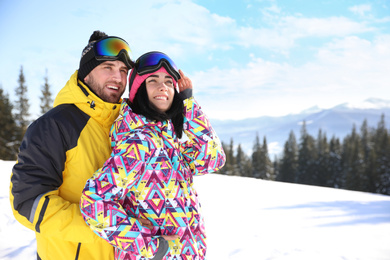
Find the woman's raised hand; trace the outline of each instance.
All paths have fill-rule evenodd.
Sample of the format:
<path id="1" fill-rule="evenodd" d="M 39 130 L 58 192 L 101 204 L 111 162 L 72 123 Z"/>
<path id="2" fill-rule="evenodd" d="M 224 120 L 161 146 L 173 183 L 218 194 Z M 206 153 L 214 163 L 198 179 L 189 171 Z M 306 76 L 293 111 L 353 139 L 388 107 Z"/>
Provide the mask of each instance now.
<path id="1" fill-rule="evenodd" d="M 185 91 L 183 90 L 187 89 L 191 89 L 193 88 L 192 83 L 192 81 L 184 74 L 182 70 L 179 69 L 179 71 L 181 78 L 178 80 L 179 92 Z"/>

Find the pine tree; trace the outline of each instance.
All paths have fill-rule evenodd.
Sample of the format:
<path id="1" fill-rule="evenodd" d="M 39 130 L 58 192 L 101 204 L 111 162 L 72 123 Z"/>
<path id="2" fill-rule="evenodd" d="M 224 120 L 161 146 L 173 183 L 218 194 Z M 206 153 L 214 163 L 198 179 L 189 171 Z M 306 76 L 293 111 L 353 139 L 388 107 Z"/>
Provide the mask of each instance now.
<path id="1" fill-rule="evenodd" d="M 360 129 L 361 135 L 361 141 L 363 157 L 364 165 L 365 166 L 364 171 L 365 178 L 368 181 L 364 185 L 364 191 L 375 192 L 376 189 L 374 184 L 379 182 L 378 177 L 376 174 L 376 156 L 374 148 L 373 135 L 368 126 L 367 120 L 365 118 Z"/>
<path id="2" fill-rule="evenodd" d="M 298 167 L 298 146 L 297 144 L 295 135 L 293 131 L 291 131 L 289 135 L 289 137 L 284 146 L 283 154 L 279 168 L 279 173 L 276 178 L 278 181 L 294 183 L 296 182 Z"/>
<path id="3" fill-rule="evenodd" d="M 237 151 L 235 159 L 236 163 L 236 167 L 237 167 L 236 171 L 237 171 L 239 176 L 245 176 L 245 173 L 243 172 L 244 164 L 243 166 L 244 160 L 244 151 L 243 153 L 240 143 L 237 148 Z"/>
<path id="4" fill-rule="evenodd" d="M 16 126 L 14 118 L 12 112 L 12 105 L 9 99 L 8 94 L 5 93 L 0 85 L 0 159 L 5 160 L 15 160 L 17 153 L 17 146 L 15 142 Z"/>
<path id="5" fill-rule="evenodd" d="M 323 134 L 321 129 L 319 129 L 317 140 L 316 139 L 317 143 L 316 149 L 317 153 L 315 167 L 312 177 L 313 185 L 322 186 L 327 186 L 327 181 L 329 178 L 330 173 L 329 170 L 329 146 L 325 132 Z"/>
<path id="6" fill-rule="evenodd" d="M 240 176 L 249 177 L 251 170 L 250 161 L 248 157 L 244 152 L 241 147 L 241 144 L 239 144 L 237 148 L 237 151 L 235 159 L 237 169 L 236 170 L 237 174 Z"/>
<path id="7" fill-rule="evenodd" d="M 313 184 L 313 179 L 312 177 L 315 170 L 316 155 L 315 146 L 315 141 L 312 136 L 308 134 L 306 127 L 306 122 L 303 123 L 301 130 L 301 135 L 299 147 L 298 162 L 298 168 L 297 183 L 304 184 Z"/>
<path id="8" fill-rule="evenodd" d="M 228 151 L 226 155 L 229 162 L 228 167 L 228 175 L 238 175 L 236 171 L 237 168 L 236 165 L 234 153 L 234 142 L 232 138 L 231 138 L 229 147 Z"/>
<path id="9" fill-rule="evenodd" d="M 279 176 L 280 172 L 280 162 L 277 156 L 275 154 L 273 162 L 273 174 L 274 180 L 277 180 L 277 176 Z"/>
<path id="10" fill-rule="evenodd" d="M 367 161 L 369 157 L 370 152 L 373 148 L 373 144 L 371 140 L 372 139 L 371 135 L 369 131 L 367 120 L 365 119 L 362 124 L 361 129 L 360 127 L 361 137 L 361 141 L 363 150 L 364 160 Z"/>
<path id="11" fill-rule="evenodd" d="M 224 167 L 221 168 L 223 169 L 221 169 L 216 173 L 223 174 L 227 174 L 228 170 L 230 167 L 230 162 L 228 156 L 229 147 L 222 141 L 221 144 L 226 156 L 226 159 Z"/>
<path id="12" fill-rule="evenodd" d="M 260 161 L 259 168 L 259 175 L 261 179 L 272 180 L 276 179 L 275 178 L 275 176 L 273 174 L 272 163 L 269 157 L 267 141 L 265 135 L 263 138 L 263 144 L 260 148 L 260 152 L 258 155 L 259 163 Z"/>
<path id="13" fill-rule="evenodd" d="M 222 142 L 222 145 L 225 152 L 226 157 L 226 161 L 224 166 L 219 173 L 229 175 L 234 175 L 236 174 L 235 170 L 236 166 L 235 167 L 234 149 L 233 144 L 233 140 L 232 138 L 229 145 L 227 145 Z"/>
<path id="14" fill-rule="evenodd" d="M 333 136 L 331 140 L 330 139 L 329 150 L 329 166 L 328 164 L 329 174 L 327 180 L 327 185 L 325 186 L 336 188 L 340 188 L 342 185 L 342 170 L 343 170 L 341 161 L 342 149 L 339 139 L 334 136 Z"/>
<path id="15" fill-rule="evenodd" d="M 252 177 L 256 178 L 260 178 L 261 164 L 260 153 L 261 155 L 261 146 L 258 134 L 256 134 L 255 145 L 254 143 L 252 154 Z"/>
<path id="16" fill-rule="evenodd" d="M 50 110 L 52 107 L 53 100 L 51 95 L 52 95 L 51 91 L 50 90 L 50 86 L 48 82 L 48 78 L 47 71 L 46 69 L 46 74 L 44 78 L 44 84 L 41 89 L 42 95 L 40 98 L 41 102 L 40 109 L 41 107 L 41 114 L 43 114 Z"/>
<path id="17" fill-rule="evenodd" d="M 390 139 L 388 131 L 385 125 L 384 114 L 383 114 L 377 128 L 375 136 L 375 143 L 376 171 L 376 175 L 378 179 L 376 192 L 378 193 L 390 195 Z"/>
<path id="18" fill-rule="evenodd" d="M 377 193 L 378 193 L 379 189 L 378 188 L 380 185 L 380 180 L 379 173 L 378 169 L 379 169 L 378 165 L 379 161 L 377 157 L 375 149 L 372 149 L 369 154 L 369 157 L 367 163 L 366 172 L 368 180 L 368 192 Z"/>
<path id="19" fill-rule="evenodd" d="M 344 173 L 343 174 L 343 188 L 350 190 L 364 191 L 365 184 L 367 183 L 367 179 L 364 172 L 365 166 L 363 158 L 363 151 L 361 143 L 361 139 L 356 130 L 356 126 L 353 126 L 352 133 L 344 139 L 343 148 L 343 152 L 342 157 Z"/>
<path id="20" fill-rule="evenodd" d="M 23 67 L 21 65 L 18 81 L 18 85 L 16 89 L 15 88 L 15 93 L 17 98 L 14 108 L 16 111 L 14 115 L 15 116 L 16 124 L 18 128 L 17 138 L 19 143 L 20 143 L 23 136 L 29 124 L 29 106 L 30 108 L 29 101 L 27 95 L 27 91 L 28 91 L 27 87 L 25 84 L 25 79 L 23 71 Z"/>

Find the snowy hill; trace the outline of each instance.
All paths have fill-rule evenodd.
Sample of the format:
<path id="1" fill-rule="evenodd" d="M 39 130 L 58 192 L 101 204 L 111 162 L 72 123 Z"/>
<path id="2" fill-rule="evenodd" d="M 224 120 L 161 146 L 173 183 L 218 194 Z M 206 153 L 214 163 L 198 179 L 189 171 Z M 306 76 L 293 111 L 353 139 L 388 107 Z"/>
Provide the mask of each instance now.
<path id="1" fill-rule="evenodd" d="M 376 127 L 380 119 L 382 114 L 384 114 L 386 123 L 390 128 L 390 101 L 388 100 L 370 98 L 358 104 L 345 103 L 329 109 L 320 109 L 317 107 L 310 108 L 299 114 L 295 114 L 279 117 L 270 117 L 266 116 L 262 117 L 239 120 L 222 120 L 212 119 L 212 124 L 221 140 L 228 145 L 232 137 L 235 145 L 241 144 L 243 150 L 249 154 L 251 152 L 257 133 L 261 141 L 266 135 L 269 152 L 271 156 L 280 154 L 291 130 L 294 131 L 298 143 L 303 120 L 307 126 L 307 131 L 316 139 L 320 128 L 324 132 L 329 139 L 333 136 L 339 137 L 340 141 L 347 135 L 351 133 L 354 124 L 358 131 L 366 118 L 369 127 Z"/>
<path id="2" fill-rule="evenodd" d="M 301 185 L 258 180 L 240 177 L 232 177 L 213 174 L 206 176 L 196 177 L 194 181 L 202 203 L 208 237 L 208 260 L 272 259 L 327 260 L 388 260 L 390 255 L 390 196 Z M 0 260 L 29 260 L 36 259 L 34 233 L 16 222 L 12 215 L 9 203 L 8 190 L 10 173 L 14 162 L 0 161 L 2 172 L 0 184 L 0 205 L 2 209 L 0 216 Z"/>

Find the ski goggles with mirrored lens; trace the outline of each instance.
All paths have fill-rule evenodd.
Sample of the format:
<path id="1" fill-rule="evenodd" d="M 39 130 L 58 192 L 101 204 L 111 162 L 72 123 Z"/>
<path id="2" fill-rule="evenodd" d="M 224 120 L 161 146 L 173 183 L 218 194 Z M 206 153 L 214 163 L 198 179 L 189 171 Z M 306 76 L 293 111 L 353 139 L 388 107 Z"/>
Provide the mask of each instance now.
<path id="1" fill-rule="evenodd" d="M 167 55 L 161 52 L 153 51 L 154 52 L 149 52 L 145 54 L 138 58 L 135 64 L 135 66 L 136 70 L 139 75 L 143 75 L 154 72 L 161 68 L 163 66 L 172 77 L 177 81 L 180 77 L 177 66 L 175 64 Z"/>
<path id="2" fill-rule="evenodd" d="M 134 64 L 130 57 L 131 49 L 126 41 L 118 37 L 108 37 L 98 41 L 93 44 L 94 55 L 96 60 L 100 61 L 121 60 L 126 64 L 128 68 L 132 68 Z M 89 60 L 87 56 L 85 60 Z"/>
<path id="3" fill-rule="evenodd" d="M 120 53 L 123 50 L 127 52 L 127 54 L 131 52 L 131 50 L 127 42 L 120 38 L 116 37 L 108 37 L 94 43 L 94 47 L 95 55 L 96 58 L 102 58 L 106 59 L 112 57 L 117 57 Z"/>

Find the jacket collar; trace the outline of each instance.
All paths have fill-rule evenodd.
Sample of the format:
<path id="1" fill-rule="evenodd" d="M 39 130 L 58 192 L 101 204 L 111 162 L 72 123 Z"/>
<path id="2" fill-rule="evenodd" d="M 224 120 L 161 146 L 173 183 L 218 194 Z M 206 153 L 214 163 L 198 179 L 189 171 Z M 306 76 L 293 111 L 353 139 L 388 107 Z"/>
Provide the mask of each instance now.
<path id="1" fill-rule="evenodd" d="M 161 129 L 165 128 L 171 125 L 170 120 L 164 121 L 163 122 L 151 120 L 147 119 L 145 116 L 134 113 L 131 108 L 127 103 L 128 99 L 123 99 L 122 103 L 121 104 L 120 111 L 119 113 L 121 117 L 123 117 L 130 130 L 134 130 L 139 128 L 148 127 L 157 127 Z"/>
<path id="2" fill-rule="evenodd" d="M 120 108 L 120 103 L 117 104 L 105 102 L 97 96 L 81 81 L 77 77 L 78 71 L 76 71 L 71 77 L 64 87 L 60 91 L 57 96 L 54 102 L 54 107 L 63 104 L 74 104 L 81 110 L 99 122 L 102 126 L 106 128 L 110 128 L 112 124 L 118 116 Z"/>

